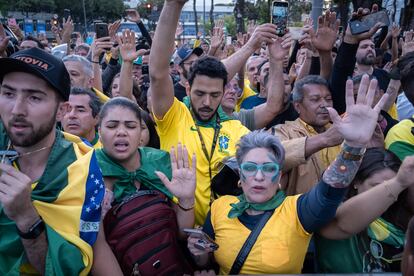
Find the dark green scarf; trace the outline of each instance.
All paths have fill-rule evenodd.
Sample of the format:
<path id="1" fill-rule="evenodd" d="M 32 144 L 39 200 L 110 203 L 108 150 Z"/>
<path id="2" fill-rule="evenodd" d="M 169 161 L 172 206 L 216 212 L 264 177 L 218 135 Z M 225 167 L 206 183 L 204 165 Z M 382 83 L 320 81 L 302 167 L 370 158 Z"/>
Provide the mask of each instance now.
<path id="1" fill-rule="evenodd" d="M 244 213 L 247 209 L 252 209 L 258 211 L 263 211 L 274 210 L 280 206 L 283 202 L 286 197 L 286 195 L 284 191 L 278 191 L 274 197 L 268 201 L 263 203 L 251 203 L 247 202 L 247 201 L 244 194 L 242 194 L 238 196 L 239 202 L 230 204 L 231 208 L 230 212 L 228 214 L 228 218 L 234 218 L 238 217 Z"/>
<path id="2" fill-rule="evenodd" d="M 221 123 L 225 121 L 232 120 L 234 120 L 226 114 L 222 109 L 221 105 L 220 105 L 212 119 L 206 122 L 200 121 L 196 118 L 194 118 L 195 120 L 195 122 L 198 126 L 205 127 L 215 128 L 216 126 L 216 118 L 217 114 L 218 114 Z M 187 107 L 190 111 L 191 109 L 190 99 L 188 96 L 183 98 L 183 102 Z"/>
<path id="3" fill-rule="evenodd" d="M 155 173 L 155 171 L 163 172 L 171 181 L 172 173 L 169 153 L 163 151 L 151 148 L 144 148 L 146 147 L 138 149 L 140 156 L 140 161 L 141 165 L 135 172 L 129 172 L 110 157 L 105 152 L 103 149 L 96 150 L 96 154 L 100 168 L 104 177 L 115 177 L 117 180 L 114 184 L 113 190 L 115 202 L 120 202 L 123 198 L 136 192 L 135 180 L 148 188 L 158 190 L 167 196 L 168 198 L 173 199 L 173 195 L 171 193 L 164 185 Z"/>

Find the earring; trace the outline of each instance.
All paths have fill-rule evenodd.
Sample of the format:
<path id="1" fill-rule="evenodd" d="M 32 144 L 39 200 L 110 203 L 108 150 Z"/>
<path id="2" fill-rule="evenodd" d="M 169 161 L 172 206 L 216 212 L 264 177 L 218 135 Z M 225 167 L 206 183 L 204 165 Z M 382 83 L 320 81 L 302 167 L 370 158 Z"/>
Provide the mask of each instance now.
<path id="1" fill-rule="evenodd" d="M 241 188 L 241 183 L 240 179 L 237 183 L 237 187 L 240 188 Z"/>

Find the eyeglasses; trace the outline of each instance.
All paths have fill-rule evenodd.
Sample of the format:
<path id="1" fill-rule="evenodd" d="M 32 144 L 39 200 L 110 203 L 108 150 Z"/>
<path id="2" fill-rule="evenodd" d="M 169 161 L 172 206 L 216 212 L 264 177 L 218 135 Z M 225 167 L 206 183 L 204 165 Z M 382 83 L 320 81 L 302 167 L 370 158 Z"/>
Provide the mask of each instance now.
<path id="1" fill-rule="evenodd" d="M 4 151 L 0 151 L 0 157 L 1 155 L 0 162 L 0 163 L 11 164 L 18 158 L 18 153 L 16 151 L 10 150 L 6 150 Z"/>
<path id="2" fill-rule="evenodd" d="M 241 171 L 244 175 L 248 177 L 252 176 L 256 176 L 257 172 L 260 170 L 264 176 L 269 177 L 274 177 L 279 174 L 279 164 L 273 162 L 269 162 L 261 164 L 257 164 L 253 162 L 244 162 L 246 163 L 242 163 L 240 167 Z"/>

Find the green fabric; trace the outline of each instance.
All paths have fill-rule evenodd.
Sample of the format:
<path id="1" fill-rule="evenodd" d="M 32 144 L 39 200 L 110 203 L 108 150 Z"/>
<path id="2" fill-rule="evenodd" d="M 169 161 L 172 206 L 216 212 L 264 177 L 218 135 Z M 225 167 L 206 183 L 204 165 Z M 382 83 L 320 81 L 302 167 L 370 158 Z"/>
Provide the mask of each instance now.
<path id="1" fill-rule="evenodd" d="M 56 138 L 47 162 L 46 168 L 41 178 L 39 179 L 37 184 L 31 195 L 32 200 L 37 200 L 45 202 L 54 202 L 57 198 L 61 190 L 67 186 L 68 180 L 67 167 L 77 159 L 73 147 L 72 143 L 64 139 L 63 135 L 60 131 L 56 131 Z M 2 123 L 0 121 L 0 150 L 7 150 L 8 138 Z"/>
<path id="2" fill-rule="evenodd" d="M 380 242 L 388 244 L 396 248 L 403 248 L 405 240 L 405 233 L 400 229 L 396 227 L 391 223 L 380 217 L 370 224 L 368 228 L 368 235 L 370 238 Z"/>
<path id="3" fill-rule="evenodd" d="M 284 191 L 280 191 L 276 193 L 276 194 L 273 198 L 266 202 L 262 203 L 251 203 L 247 202 L 247 201 L 244 194 L 242 194 L 238 196 L 239 202 L 230 204 L 231 208 L 228 214 L 228 217 L 231 218 L 239 217 L 241 215 L 248 209 L 252 209 L 258 211 L 266 211 L 273 210 L 279 207 L 283 202 L 286 197 L 286 195 Z"/>
<path id="4" fill-rule="evenodd" d="M 99 134 L 96 132 L 94 139 L 90 142 L 93 147 L 97 142 L 98 142 L 100 137 L 99 138 Z"/>
<path id="5" fill-rule="evenodd" d="M 129 172 L 110 157 L 105 152 L 103 149 L 96 150 L 96 154 L 100 168 L 104 177 L 113 177 L 118 179 L 115 183 L 113 190 L 115 202 L 120 202 L 123 198 L 136 192 L 135 180 L 148 188 L 158 190 L 165 194 L 168 198 L 173 199 L 173 195 L 171 193 L 164 185 L 155 173 L 155 171 L 163 172 L 170 180 L 172 176 L 171 163 L 169 154 L 164 151 L 150 148 L 139 148 L 140 160 L 141 164 L 140 168 L 133 172 Z"/>
<path id="6" fill-rule="evenodd" d="M 316 251 L 316 256 L 318 271 L 320 273 L 362 273 L 363 260 L 363 256 L 360 251 L 358 245 L 358 237 L 355 235 L 348 239 L 340 240 L 334 240 L 326 239 L 319 235 L 315 234 L 314 239 Z"/>
<path id="7" fill-rule="evenodd" d="M 405 158 L 405 157 L 409 156 L 414 155 L 414 145 L 406 142 L 400 141 L 396 141 L 389 146 L 388 150 L 392 151 L 395 154 L 399 157 L 399 159 L 403 161 Z"/>
<path id="8" fill-rule="evenodd" d="M 195 123 L 199 126 L 209 128 L 215 128 L 216 126 L 216 117 L 218 113 L 220 120 L 221 123 L 226 121 L 233 120 L 235 120 L 234 119 L 230 117 L 225 113 L 220 105 L 218 109 L 217 110 L 217 114 L 213 116 L 213 118 L 206 122 L 202 121 L 200 121 L 196 118 L 195 117 L 196 122 Z M 188 96 L 183 98 L 183 102 L 187 107 L 190 111 L 191 109 L 190 99 Z"/>
<path id="9" fill-rule="evenodd" d="M 49 155 L 45 170 L 42 176 L 38 181 L 36 186 L 32 191 L 30 199 L 49 203 L 54 202 L 58 197 L 60 193 L 68 184 L 68 176 L 67 167 L 73 163 L 77 158 L 71 142 L 65 140 L 61 132 L 57 131 L 56 138 Z M 46 261 L 46 271 L 45 275 L 78 275 L 85 268 L 79 248 L 66 240 L 46 224 L 46 231 L 48 242 L 48 249 Z M 33 268 L 29 265 L 24 252 L 24 248 L 16 231 L 15 223 L 6 216 L 0 204 L 0 275 L 20 275 L 21 269 L 30 274 Z M 0 121 L 0 150 L 4 150 L 7 148 L 8 138 L 2 123 Z"/>
<path id="10" fill-rule="evenodd" d="M 79 248 L 67 241 L 46 224 L 46 233 L 48 244 L 48 248 L 46 260 L 46 271 L 45 275 L 79 275 L 81 271 L 85 268 Z M 15 223 L 6 216 L 1 207 L 0 212 L 0 275 L 20 275 L 21 270 L 27 274 L 33 269 L 28 263 L 27 258 L 25 254 L 23 245 L 16 231 Z"/>

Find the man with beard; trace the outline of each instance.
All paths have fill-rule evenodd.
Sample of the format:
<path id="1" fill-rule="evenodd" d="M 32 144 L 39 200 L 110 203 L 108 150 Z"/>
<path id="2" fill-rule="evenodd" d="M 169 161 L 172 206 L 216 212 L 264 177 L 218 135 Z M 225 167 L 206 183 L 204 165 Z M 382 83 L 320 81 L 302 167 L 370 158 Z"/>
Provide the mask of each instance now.
<path id="1" fill-rule="evenodd" d="M 360 41 L 356 55 L 356 64 L 355 68 L 354 75 L 355 76 L 366 74 L 373 76 L 377 79 L 380 90 L 386 91 L 390 80 L 386 71 L 378 68 L 373 68 L 376 60 L 375 43 L 370 39 L 365 39 Z"/>
<path id="2" fill-rule="evenodd" d="M 184 144 L 190 155 L 195 154 L 197 161 L 197 185 L 195 197 L 195 205 L 188 203 L 184 206 L 185 210 L 190 211 L 195 207 L 195 214 L 196 224 L 201 225 L 203 224 L 213 198 L 210 187 L 212 177 L 218 172 L 217 164 L 226 157 L 234 155 L 239 138 L 249 131 L 238 121 L 230 118 L 223 112 L 220 106 L 227 80 L 232 79 L 250 56 L 260 47 L 262 42 L 272 43 L 273 39 L 277 39 L 276 30 L 272 24 L 265 24 L 256 28 L 251 38 L 238 52 L 222 62 L 209 56 L 197 59 L 192 66 L 188 76 L 188 83 L 186 87 L 186 92 L 189 97 L 184 99 L 183 103 L 175 99 L 172 80 L 169 74 L 169 66 L 170 54 L 166 49 L 166 45 L 172 45 L 174 41 L 174 35 L 182 8 L 187 0 L 171 0 L 165 1 L 154 38 L 150 58 L 151 65 L 150 69 L 151 87 L 152 98 L 157 100 L 152 101 L 154 117 L 161 144 L 161 149 L 170 150 L 172 146 L 176 147 L 180 143 Z"/>
<path id="3" fill-rule="evenodd" d="M 174 56 L 174 64 L 179 66 L 178 68 L 180 79 L 174 86 L 174 95 L 179 101 L 183 101 L 183 98 L 186 97 L 186 86 L 188 79 L 188 75 L 191 67 L 194 62 L 203 54 L 203 49 L 196 47 L 198 48 L 191 49 L 186 46 L 181 46 L 176 52 Z"/>
<path id="4" fill-rule="evenodd" d="M 1 81 L 0 100 L 0 265 L 0 275 L 38 274 L 45 275 L 88 275 L 93 261 L 92 246 L 96 241 L 100 219 L 100 207 L 104 192 L 103 181 L 94 153 L 90 148 L 81 147 L 65 139 L 62 133 L 55 128 L 56 120 L 61 119 L 66 109 L 70 88 L 70 77 L 62 61 L 38 48 L 33 48 L 15 53 L 9 58 L 0 59 L 0 77 Z"/>

